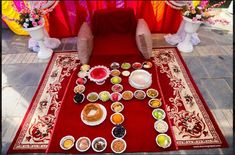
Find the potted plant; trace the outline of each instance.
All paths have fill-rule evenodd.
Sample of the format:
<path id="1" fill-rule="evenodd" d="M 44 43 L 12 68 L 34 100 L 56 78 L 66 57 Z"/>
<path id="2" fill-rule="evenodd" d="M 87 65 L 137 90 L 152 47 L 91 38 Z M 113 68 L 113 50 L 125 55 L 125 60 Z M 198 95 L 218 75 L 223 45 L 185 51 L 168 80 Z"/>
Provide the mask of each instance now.
<path id="1" fill-rule="evenodd" d="M 201 23 L 206 22 L 210 24 L 214 24 L 216 22 L 221 22 L 226 23 L 226 21 L 224 20 L 219 20 L 213 21 L 211 18 L 215 16 L 211 14 L 211 12 L 213 9 L 213 8 L 221 6 L 225 1 L 220 2 L 215 4 L 211 6 L 209 5 L 209 1 L 207 0 L 203 0 L 201 1 L 193 1 L 193 2 L 186 5 L 182 7 L 183 17 L 184 22 L 185 20 L 185 25 L 184 29 L 186 33 L 186 36 L 184 40 L 177 45 L 177 48 L 182 52 L 192 52 L 193 50 L 193 46 L 190 40 L 193 33 L 195 33 L 198 29 L 200 27 Z"/>
<path id="2" fill-rule="evenodd" d="M 43 5 L 45 5 L 45 2 L 41 1 L 40 0 L 37 7 L 33 6 L 30 7 L 27 3 L 25 5 L 21 4 L 21 9 L 19 12 L 19 18 L 17 19 L 10 19 L 4 16 L 2 17 L 11 21 L 15 21 L 17 23 L 21 26 L 22 26 L 25 31 L 27 31 L 34 40 L 38 41 L 40 49 L 38 53 L 38 57 L 42 59 L 46 59 L 50 57 L 51 57 L 53 51 L 45 46 L 43 40 L 45 36 L 44 29 L 44 25 L 45 23 L 43 17 L 45 14 L 53 10 L 57 3 L 52 7 L 49 9 L 43 9 Z M 13 5 L 16 11 L 18 9 Z"/>

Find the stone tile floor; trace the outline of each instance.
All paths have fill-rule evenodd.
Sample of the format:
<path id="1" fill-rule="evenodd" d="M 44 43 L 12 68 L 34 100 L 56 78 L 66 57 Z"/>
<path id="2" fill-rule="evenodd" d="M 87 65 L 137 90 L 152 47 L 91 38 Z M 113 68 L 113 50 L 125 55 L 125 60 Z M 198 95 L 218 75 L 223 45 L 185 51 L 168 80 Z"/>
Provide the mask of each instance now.
<path id="1" fill-rule="evenodd" d="M 233 36 L 232 31 L 218 30 L 205 27 L 201 27 L 198 32 L 201 43 L 195 47 L 193 53 L 181 53 L 188 67 L 202 94 L 215 117 L 220 127 L 230 146 L 228 149 L 212 149 L 190 150 L 185 150 L 174 152 L 165 152 L 160 154 L 233 154 L 233 101 L 232 97 L 233 93 L 233 48 L 232 50 Z M 12 141 L 26 111 L 35 92 L 43 72 L 47 65 L 48 60 L 39 60 L 36 54 L 27 49 L 27 44 L 29 37 L 25 36 L 19 36 L 14 34 L 9 30 L 4 30 L 2 34 L 2 154 L 5 154 L 9 146 Z M 72 51 L 76 50 L 76 37 L 72 38 L 65 38 L 61 40 L 62 44 L 54 51 Z M 163 36 L 166 34 L 152 34 L 154 47 L 171 46 L 166 43 Z"/>

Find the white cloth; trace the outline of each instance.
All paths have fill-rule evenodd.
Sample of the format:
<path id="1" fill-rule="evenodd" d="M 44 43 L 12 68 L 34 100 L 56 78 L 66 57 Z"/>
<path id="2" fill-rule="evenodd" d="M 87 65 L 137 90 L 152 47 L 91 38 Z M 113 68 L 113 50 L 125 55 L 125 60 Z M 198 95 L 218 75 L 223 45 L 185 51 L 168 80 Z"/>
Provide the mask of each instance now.
<path id="1" fill-rule="evenodd" d="M 44 28 L 44 35 L 45 35 L 44 39 L 44 43 L 47 48 L 53 49 L 58 48 L 61 43 L 61 41 L 59 39 L 55 38 L 50 38 L 46 30 Z M 38 41 L 34 40 L 35 39 L 30 38 L 28 42 L 28 48 L 34 52 L 38 52 L 40 49 Z"/>
<path id="2" fill-rule="evenodd" d="M 183 19 L 178 30 L 176 34 L 168 34 L 165 36 L 164 37 L 167 43 L 172 44 L 170 45 L 175 45 L 183 41 L 186 35 L 186 32 L 184 30 L 185 21 Z M 200 40 L 197 33 L 193 33 L 191 39 L 191 43 L 194 45 L 196 45 L 200 43 Z"/>

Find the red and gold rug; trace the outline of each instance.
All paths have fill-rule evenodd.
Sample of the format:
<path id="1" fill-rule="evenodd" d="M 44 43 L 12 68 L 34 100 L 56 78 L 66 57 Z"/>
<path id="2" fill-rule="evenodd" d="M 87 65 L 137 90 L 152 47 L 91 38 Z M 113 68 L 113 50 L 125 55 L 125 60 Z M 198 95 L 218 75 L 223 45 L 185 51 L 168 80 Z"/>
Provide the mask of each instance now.
<path id="1" fill-rule="evenodd" d="M 153 50 L 153 61 L 155 65 L 155 84 L 161 95 L 171 128 L 170 130 L 173 134 L 173 146 L 170 150 L 201 148 L 207 148 L 226 147 L 228 146 L 217 124 L 194 82 L 182 58 L 176 48 L 159 48 Z M 62 98 L 66 99 L 68 92 L 69 86 L 73 85 L 72 81 L 74 80 L 79 64 L 76 52 L 65 52 L 63 53 L 54 53 L 43 76 L 39 86 L 17 133 L 9 149 L 8 153 L 27 152 L 54 152 L 65 152 L 61 149 L 58 149 L 53 146 L 59 145 L 58 140 L 60 137 L 61 132 L 67 135 L 66 131 L 70 131 L 70 129 L 59 132 L 61 124 L 65 118 L 64 113 L 68 113 L 69 103 L 62 102 Z M 143 149 L 136 149 L 129 144 L 130 151 L 127 147 L 127 152 L 142 152 L 144 151 L 155 152 L 159 150 Z M 70 153 L 79 153 L 74 151 Z M 81 116 L 79 112 L 78 117 Z M 57 115 L 59 119 L 57 121 Z M 102 63 L 102 61 L 97 63 Z M 111 134 L 110 132 L 106 134 Z"/>

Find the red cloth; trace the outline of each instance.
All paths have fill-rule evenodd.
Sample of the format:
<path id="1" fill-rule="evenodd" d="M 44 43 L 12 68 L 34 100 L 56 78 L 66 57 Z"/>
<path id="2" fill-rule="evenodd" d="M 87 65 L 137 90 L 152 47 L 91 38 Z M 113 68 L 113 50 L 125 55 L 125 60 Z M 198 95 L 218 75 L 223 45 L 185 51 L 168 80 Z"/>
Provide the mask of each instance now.
<path id="1" fill-rule="evenodd" d="M 121 8 L 119 7 L 126 8 L 133 8 L 136 18 L 144 18 L 149 26 L 152 33 L 174 33 L 177 31 L 181 21 L 182 21 L 181 12 L 170 7 L 163 1 L 60 1 L 53 11 L 48 14 L 49 28 L 49 34 L 51 37 L 55 37 L 59 38 L 77 36 L 78 32 L 83 21 L 91 22 L 91 19 L 93 15 L 94 11 L 101 9 L 106 9 Z"/>
<path id="2" fill-rule="evenodd" d="M 102 38 L 104 35 L 108 35 L 113 33 L 118 34 L 126 34 L 130 33 L 135 34 L 136 24 L 137 24 L 136 21 L 133 9 L 128 8 L 124 9 L 121 8 L 117 9 L 104 9 L 95 11 L 93 17 L 92 21 L 92 25 L 93 35 L 98 36 L 98 35 L 102 35 Z"/>
<path id="3" fill-rule="evenodd" d="M 87 136 L 92 140 L 96 137 L 102 136 L 107 140 L 108 146 L 104 152 L 112 152 L 110 145 L 113 139 L 114 139 L 111 134 L 111 131 L 114 126 L 110 121 L 110 117 L 113 113 L 110 107 L 112 102 L 110 101 L 103 103 L 100 101 L 96 101 L 106 107 L 107 113 L 107 117 L 105 121 L 101 124 L 97 126 L 93 127 L 85 125 L 81 120 L 80 116 L 83 106 L 90 102 L 86 100 L 80 104 L 75 104 L 73 100 L 74 94 L 73 89 L 76 85 L 77 73 L 80 70 L 76 70 L 72 76 L 69 85 L 68 83 L 67 91 L 63 100 L 61 107 L 49 146 L 47 150 L 48 153 L 56 152 L 65 153 L 79 153 L 74 146 L 70 151 L 65 151 L 60 148 L 59 143 L 62 137 L 68 135 L 74 136 L 76 140 L 82 136 Z M 148 106 L 148 102 L 149 98 L 147 96 L 146 99 L 140 101 L 140 100 L 135 99 L 128 101 L 121 100 L 125 107 L 122 113 L 125 118 L 123 125 L 126 129 L 127 133 L 124 139 L 127 143 L 127 147 L 126 152 L 156 152 L 170 150 L 176 150 L 175 145 L 172 134 L 171 129 L 167 132 L 172 138 L 172 143 L 171 147 L 166 149 L 162 149 L 156 145 L 155 139 L 158 134 L 153 127 L 155 120 L 152 116 L 152 111 L 153 109 Z M 145 61 L 140 55 L 136 55 L 114 57 L 108 56 L 101 56 L 93 57 L 90 64 L 92 67 L 96 65 L 104 65 L 109 66 L 113 61 L 121 63 L 125 61 L 132 63 L 136 61 L 141 62 Z M 86 85 L 85 95 L 93 91 L 98 92 L 105 90 L 111 92 L 111 85 L 110 78 L 108 78 L 104 85 L 99 86 L 94 83 L 89 81 Z M 122 80 L 121 84 L 122 84 L 125 90 L 130 90 L 134 92 L 136 90 L 130 86 L 128 82 L 128 77 L 121 76 Z M 158 78 L 154 67 L 150 71 L 153 76 L 153 83 L 151 87 L 159 90 L 158 84 L 156 79 Z M 91 148 L 87 151 L 90 153 L 95 153 Z M 168 122 L 168 118 L 164 120 Z M 164 110 L 165 108 L 163 105 L 162 107 Z M 161 95 L 158 97 L 161 98 Z M 129 70 L 132 71 L 133 69 Z"/>

